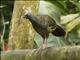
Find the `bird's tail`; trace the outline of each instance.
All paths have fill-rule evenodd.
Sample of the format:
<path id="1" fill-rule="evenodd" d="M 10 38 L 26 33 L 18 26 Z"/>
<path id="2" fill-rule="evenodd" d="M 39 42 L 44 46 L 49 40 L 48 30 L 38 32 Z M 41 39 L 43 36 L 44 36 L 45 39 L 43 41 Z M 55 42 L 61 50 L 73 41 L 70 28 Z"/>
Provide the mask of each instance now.
<path id="1" fill-rule="evenodd" d="M 64 29 L 61 27 L 57 25 L 57 27 L 52 33 L 53 35 L 58 36 L 65 36 L 66 33 Z"/>

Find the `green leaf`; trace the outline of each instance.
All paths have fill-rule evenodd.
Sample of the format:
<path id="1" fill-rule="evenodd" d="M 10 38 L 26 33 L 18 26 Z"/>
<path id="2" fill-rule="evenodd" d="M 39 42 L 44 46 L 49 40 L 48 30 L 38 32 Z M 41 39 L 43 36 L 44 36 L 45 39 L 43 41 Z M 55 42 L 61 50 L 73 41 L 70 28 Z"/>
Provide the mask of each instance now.
<path id="1" fill-rule="evenodd" d="M 63 24 L 66 24 L 73 20 L 75 19 L 73 18 L 75 18 L 80 14 L 68 14 L 70 15 L 62 16 L 61 17 L 61 22 L 59 23 Z"/>
<path id="2" fill-rule="evenodd" d="M 66 31 L 69 32 L 73 30 L 71 29 L 74 29 L 79 23 L 80 25 L 80 17 L 79 17 L 75 19 L 66 25 Z"/>
<path id="3" fill-rule="evenodd" d="M 5 5 L 1 5 L 0 8 L 2 8 L 7 7 Z"/>
<path id="4" fill-rule="evenodd" d="M 66 31 L 69 32 L 73 30 L 79 23 L 80 25 L 80 18 L 79 14 L 69 14 L 71 15 L 63 16 L 61 18 L 61 24 L 65 24 Z"/>
<path id="5" fill-rule="evenodd" d="M 77 31 L 78 32 L 78 37 L 80 38 L 80 28 Z M 79 26 L 80 27 L 80 26 Z"/>
<path id="6" fill-rule="evenodd" d="M 50 16 L 55 20 L 59 21 L 60 19 L 60 13 L 61 15 L 59 8 L 53 4 L 49 2 L 45 1 L 40 1 L 39 14 L 46 14 Z"/>

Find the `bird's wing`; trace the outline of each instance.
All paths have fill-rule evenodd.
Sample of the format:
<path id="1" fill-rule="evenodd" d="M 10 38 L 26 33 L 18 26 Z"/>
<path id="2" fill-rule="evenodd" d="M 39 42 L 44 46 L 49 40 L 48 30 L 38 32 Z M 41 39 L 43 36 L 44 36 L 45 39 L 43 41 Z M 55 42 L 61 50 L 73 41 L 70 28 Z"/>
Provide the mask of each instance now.
<path id="1" fill-rule="evenodd" d="M 56 36 L 65 36 L 66 33 L 64 29 L 60 26 L 56 24 L 55 20 L 53 20 L 50 16 L 46 15 L 42 16 L 42 19 L 40 19 L 44 21 L 42 21 L 44 25 L 46 25 L 49 32 Z M 41 17 L 40 16 L 40 18 L 41 18 Z"/>
<path id="2" fill-rule="evenodd" d="M 56 24 L 56 23 L 50 16 L 46 15 L 37 15 L 36 18 L 37 16 L 38 20 L 41 24 L 41 25 L 46 27 L 46 28 L 50 27 L 48 28 L 54 28 Z"/>
<path id="3" fill-rule="evenodd" d="M 44 28 L 45 25 L 45 28 L 48 24 L 47 25 L 47 20 L 45 15 L 38 15 L 36 16 L 38 20 Z"/>
<path id="4" fill-rule="evenodd" d="M 53 35 L 58 36 L 65 36 L 66 33 L 64 29 L 61 27 L 57 25 L 56 24 L 56 28 L 52 33 Z"/>

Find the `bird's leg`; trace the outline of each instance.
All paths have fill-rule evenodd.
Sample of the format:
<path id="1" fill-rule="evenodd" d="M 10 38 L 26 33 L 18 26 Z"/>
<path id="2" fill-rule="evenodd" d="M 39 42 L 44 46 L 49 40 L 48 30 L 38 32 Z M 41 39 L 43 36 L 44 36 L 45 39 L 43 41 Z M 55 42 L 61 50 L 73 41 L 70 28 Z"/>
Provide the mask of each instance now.
<path id="1" fill-rule="evenodd" d="M 43 38 L 42 46 L 38 48 L 38 50 L 36 51 L 38 51 L 47 47 L 47 38 L 45 38 L 47 37 Z"/>
<path id="2" fill-rule="evenodd" d="M 47 38 L 45 36 L 45 40 L 44 38 L 42 46 L 43 49 L 47 47 Z"/>
<path id="3" fill-rule="evenodd" d="M 47 38 L 46 37 L 43 39 L 42 46 L 37 49 L 36 53 L 40 53 L 39 52 L 47 47 Z"/>

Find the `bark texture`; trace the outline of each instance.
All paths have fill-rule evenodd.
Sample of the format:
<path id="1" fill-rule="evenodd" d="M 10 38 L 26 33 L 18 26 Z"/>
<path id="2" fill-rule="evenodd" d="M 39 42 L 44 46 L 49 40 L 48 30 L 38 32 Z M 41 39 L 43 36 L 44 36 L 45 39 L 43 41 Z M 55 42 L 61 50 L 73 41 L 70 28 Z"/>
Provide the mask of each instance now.
<path id="1" fill-rule="evenodd" d="M 30 49 L 24 50 L 16 50 L 4 52 L 1 53 L 1 59 L 4 60 L 80 60 L 80 46 L 68 46 L 64 47 L 51 47 L 44 49 L 39 50 L 35 49 L 31 49 L 33 50 Z"/>
<path id="2" fill-rule="evenodd" d="M 30 22 L 29 21 L 29 20 L 22 18 L 21 17 L 23 13 L 24 9 L 23 11 L 23 7 L 25 4 L 26 8 L 31 6 L 32 5 L 31 9 L 32 9 L 33 14 L 36 14 L 38 10 L 37 9 L 36 7 L 38 7 L 38 1 L 28 1 L 24 0 L 26 1 L 15 1 L 13 13 L 11 23 L 10 29 L 9 40 L 9 45 L 8 43 L 9 49 L 13 50 L 14 49 L 22 49 L 33 48 L 34 42 L 34 30 Z"/>

